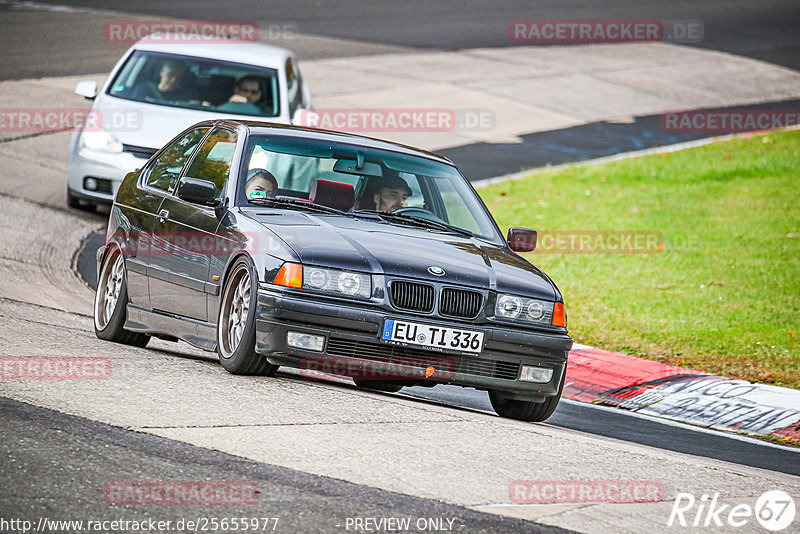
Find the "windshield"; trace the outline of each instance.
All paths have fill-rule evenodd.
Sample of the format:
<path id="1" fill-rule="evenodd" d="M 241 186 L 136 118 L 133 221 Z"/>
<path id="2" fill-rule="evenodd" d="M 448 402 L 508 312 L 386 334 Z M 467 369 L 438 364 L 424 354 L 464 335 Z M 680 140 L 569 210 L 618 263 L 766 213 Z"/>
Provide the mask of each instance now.
<path id="1" fill-rule="evenodd" d="M 181 108 L 260 117 L 275 117 L 279 115 L 277 70 L 209 59 L 151 52 L 135 51 L 127 61 L 114 80 L 108 92 L 112 96 L 124 99 Z"/>
<path id="2" fill-rule="evenodd" d="M 412 218 L 417 221 L 429 221 L 431 228 L 444 228 L 448 225 L 485 239 L 497 241 L 499 237 L 494 223 L 484 205 L 454 167 L 431 160 L 389 151 L 341 143 L 288 136 L 251 136 L 246 152 L 237 194 L 237 204 L 263 205 L 267 198 L 288 198 L 296 200 L 295 207 L 311 202 L 349 214 L 377 214 L 390 224 L 402 224 Z"/>

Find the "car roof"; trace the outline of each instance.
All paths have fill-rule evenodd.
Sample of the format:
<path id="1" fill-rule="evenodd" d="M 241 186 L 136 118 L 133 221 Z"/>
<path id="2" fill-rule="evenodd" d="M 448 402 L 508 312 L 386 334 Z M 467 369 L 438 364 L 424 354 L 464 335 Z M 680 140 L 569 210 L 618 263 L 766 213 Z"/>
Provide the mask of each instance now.
<path id="1" fill-rule="evenodd" d="M 203 121 L 210 125 L 224 123 L 232 126 L 239 125 L 246 127 L 254 135 L 278 135 L 298 137 L 300 133 L 304 137 L 318 140 L 360 145 L 365 147 L 390 151 L 431 159 L 451 166 L 455 166 L 451 160 L 439 154 L 414 147 L 380 139 L 349 133 L 306 127 L 280 124 L 267 122 L 246 120 L 230 120 L 218 121 Z"/>
<path id="2" fill-rule="evenodd" d="M 217 40 L 208 43 L 192 41 L 186 43 L 174 42 L 175 38 L 171 37 L 170 41 L 166 42 L 157 34 L 152 34 L 133 44 L 132 48 L 136 50 L 164 53 L 228 61 L 272 68 L 281 68 L 289 57 L 294 57 L 293 53 L 287 49 L 252 41 L 245 41 L 232 39 L 223 41 Z"/>

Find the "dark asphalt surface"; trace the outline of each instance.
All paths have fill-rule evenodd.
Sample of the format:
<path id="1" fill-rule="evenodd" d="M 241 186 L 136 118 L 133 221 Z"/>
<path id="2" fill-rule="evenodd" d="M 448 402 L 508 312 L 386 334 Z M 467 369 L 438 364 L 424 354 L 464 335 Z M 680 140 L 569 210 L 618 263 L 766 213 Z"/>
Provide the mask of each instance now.
<path id="1" fill-rule="evenodd" d="M 273 42 L 297 51 L 301 60 L 392 52 L 397 47 L 432 50 L 511 46 L 507 27 L 514 19 L 699 19 L 704 25 L 704 40 L 691 46 L 729 52 L 800 70 L 800 2 L 790 1 L 663 2 L 652 0 L 607 3 L 550 0 L 541 2 L 452 0 L 392 2 L 314 0 L 245 2 L 177 1 L 146 0 L 116 6 L 102 1 L 55 1 L 57 5 L 87 6 L 116 12 L 44 12 L 13 2 L 0 4 L 0 80 L 108 72 L 128 46 L 108 43 L 102 33 L 106 21 L 153 16 L 210 20 L 256 20 L 262 28 L 272 24 L 289 24 L 300 33 L 352 39 L 352 43 L 315 45 L 284 38 Z M 431 501 L 394 494 L 258 463 L 37 408 L 0 397 L 0 467 L 4 488 L 0 493 L 0 518 L 102 519 L 158 517 L 162 519 L 209 515 L 208 509 L 196 507 L 110 507 L 103 501 L 102 488 L 110 480 L 256 480 L 262 493 L 259 504 L 237 508 L 214 507 L 213 513 L 250 517 L 279 516 L 279 531 L 330 532 L 348 516 L 458 517 L 466 532 L 557 532 L 531 523 L 481 514 Z M 472 145 L 444 151 L 473 181 L 541 165 L 563 163 L 693 139 L 701 136 L 664 136 L 654 117 L 637 117 L 632 124 L 597 123 L 570 129 L 522 136 L 523 143 L 511 145 Z M 609 411 L 562 402 L 548 424 L 682 452 L 800 475 L 799 453 L 735 440 L 722 434 L 701 433 Z M 489 410 L 485 393 L 441 386 L 430 390 L 409 389 L 405 393 L 466 409 Z M 93 236 L 79 258 L 79 268 L 89 280 L 94 280 L 94 252 L 103 237 Z"/>
<path id="2" fill-rule="evenodd" d="M 678 452 L 722 460 L 734 463 L 793 474 L 800 475 L 800 449 L 777 448 L 756 442 L 738 440 L 721 432 L 701 432 L 660 422 L 649 418 L 633 417 L 619 409 L 603 408 L 577 403 L 561 402 L 547 423 L 554 426 L 627 441 Z M 402 389 L 402 394 L 453 407 L 493 412 L 486 392 L 454 386 L 439 385 L 433 388 L 415 387 Z M 95 251 L 103 244 L 104 233 L 94 233 L 87 238 L 78 256 L 77 266 L 85 282 L 92 288 L 96 288 L 96 274 Z"/>
<path id="3" fill-rule="evenodd" d="M 278 518 L 276 532 L 347 532 L 347 518 L 410 518 L 412 526 L 421 518 L 451 518 L 454 531 L 464 533 L 563 533 L 568 531 L 531 522 L 478 512 L 461 507 L 385 491 L 246 460 L 237 457 L 48 410 L 0 397 L 0 469 L 4 486 L 0 493 L 0 518 L 28 520 L 36 525 L 41 518 L 52 520 L 152 520 L 163 521 L 196 520 L 201 517 L 232 518 Z M 104 498 L 104 489 L 107 483 L 132 481 L 245 482 L 257 484 L 259 497 L 256 504 L 222 505 L 109 505 Z M 103 532 L 130 532 L 136 529 L 104 529 Z M 62 530 L 69 532 L 90 531 L 85 527 Z M 2 527 L 2 532 L 16 531 Z"/>
<path id="4" fill-rule="evenodd" d="M 480 180 L 517 172 L 531 168 L 578 162 L 596 158 L 712 137 L 722 134 L 702 133 L 667 133 L 661 128 L 659 114 L 640 117 L 633 117 L 631 123 L 617 123 L 599 122 L 558 130 L 533 133 L 520 136 L 521 143 L 505 144 L 479 143 L 440 150 L 437 152 L 452 160 L 470 181 Z M 718 109 L 796 109 L 800 108 L 800 100 L 789 100 L 757 105 L 739 106 Z"/>
<path id="5" fill-rule="evenodd" d="M 361 0 L 265 0 L 261 1 L 235 0 L 225 2 L 181 0 L 140 0 L 134 3 L 109 3 L 103 0 L 56 0 L 45 4 L 76 6 L 120 12 L 135 18 L 154 16 L 176 19 L 256 21 L 264 29 L 270 25 L 291 24 L 300 33 L 356 40 L 364 43 L 438 50 L 510 46 L 509 23 L 519 19 L 595 19 L 700 20 L 704 29 L 702 41 L 690 45 L 759 59 L 800 70 L 800 4 L 795 0 L 729 0 L 712 2 L 645 0 L 624 0 L 612 2 L 599 2 L 588 0 L 540 0 L 534 3 L 527 0 L 449 0 L 396 2 Z M 74 25 L 43 25 L 47 17 L 25 17 L 28 25 L 2 24 L 0 47 L 7 51 L 9 44 L 30 44 L 33 49 L 22 52 L 15 77 L 46 68 L 49 75 L 101 72 L 108 70 L 124 48 L 105 44 L 100 23 L 100 31 L 64 31 Z M 342 55 L 342 49 L 328 47 L 298 52 L 301 58 Z M 90 28 L 93 15 L 65 13 L 65 17 L 84 19 L 83 28 Z M 0 62 L 0 77 L 5 79 L 9 74 Z M 39 62 L 24 61 L 28 55 L 37 55 Z M 109 14 L 108 21 L 121 17 Z M 0 11 L 14 8 L 0 5 Z M 284 46 L 294 48 L 287 39 Z M 101 56 L 112 62 L 102 63 Z"/>
<path id="6" fill-rule="evenodd" d="M 0 49 L 14 51 L 0 56 L 0 80 L 40 76 L 74 75 L 109 71 L 128 46 L 108 42 L 104 29 L 106 22 L 156 17 L 255 21 L 263 28 L 289 26 L 295 32 L 350 39 L 341 43 L 316 44 L 293 37 L 291 31 L 273 42 L 293 49 L 302 60 L 393 52 L 398 47 L 439 50 L 509 46 L 508 23 L 516 19 L 622 18 L 627 19 L 700 20 L 704 26 L 703 41 L 691 45 L 753 57 L 800 70 L 800 3 L 795 1 L 750 2 L 738 0 L 709 3 L 643 1 L 597 5 L 589 1 L 538 2 L 534 8 L 529 2 L 440 0 L 436 2 L 375 2 L 346 0 L 334 3 L 318 0 L 287 3 L 270 0 L 256 3 L 239 0 L 230 3 L 146 0 L 135 4 L 113 5 L 115 11 L 45 12 L 14 8 L 13 4 L 0 4 Z M 455 162 L 469 180 L 478 180 L 540 166 L 580 161 L 613 154 L 708 137 L 710 133 L 672 133 L 661 131 L 658 116 L 634 117 L 630 124 L 595 123 L 561 130 L 521 135 L 521 143 L 501 144 L 477 143 L 439 151 Z M 98 0 L 67 0 L 50 4 L 106 10 L 109 3 Z M 795 100 L 746 107 L 769 109 L 796 109 L 800 101 Z"/>
<path id="7" fill-rule="evenodd" d="M 650 446 L 672 451 L 706 457 L 800 476 L 800 449 L 777 448 L 751 441 L 743 441 L 720 432 L 700 432 L 661 422 L 651 418 L 633 417 L 616 408 L 598 407 L 582 403 L 562 401 L 546 424 L 554 426 Z M 440 386 L 432 388 L 413 387 L 401 390 L 401 394 L 417 397 L 448 405 L 493 412 L 486 392 L 452 386 Z"/>
<path id="8" fill-rule="evenodd" d="M 45 13 L 40 10 L 21 9 L 22 2 L 13 0 L 8 4 L 0 4 L 0 49 L 15 51 L 0 58 L 0 80 L 104 72 L 110 70 L 127 46 L 107 42 L 103 30 L 105 22 L 126 18 L 145 19 L 149 16 L 180 19 L 256 21 L 261 28 L 290 26 L 295 32 L 354 40 L 362 44 L 302 44 L 289 32 L 278 35 L 274 43 L 294 50 L 301 59 L 386 53 L 396 46 L 428 50 L 452 50 L 471 48 L 512 46 L 508 31 L 510 22 L 519 19 L 623 19 L 698 20 L 704 25 L 703 40 L 688 45 L 741 55 L 800 70 L 800 4 L 795 0 L 729 0 L 710 2 L 643 0 L 627 0 L 610 3 L 587 0 L 547 0 L 534 3 L 526 0 L 450 0 L 397 2 L 360 0 L 231 1 L 227 2 L 180 0 L 169 2 L 154 0 L 110 4 L 102 0 L 67 0 L 39 3 L 97 9 L 102 12 Z"/>

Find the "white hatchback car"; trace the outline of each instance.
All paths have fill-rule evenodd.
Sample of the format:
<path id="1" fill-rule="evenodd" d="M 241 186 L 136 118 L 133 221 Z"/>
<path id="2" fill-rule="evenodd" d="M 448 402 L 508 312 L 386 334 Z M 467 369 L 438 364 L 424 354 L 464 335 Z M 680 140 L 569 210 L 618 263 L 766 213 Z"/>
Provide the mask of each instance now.
<path id="1" fill-rule="evenodd" d="M 95 81 L 78 82 L 74 93 L 94 101 L 84 127 L 72 135 L 69 157 L 67 202 L 70 207 L 92 209 L 98 204 L 111 204 L 119 186 L 126 174 L 139 168 L 164 144 L 189 126 L 203 120 L 228 117 L 291 124 L 297 121 L 300 110 L 311 108 L 309 92 L 303 83 L 294 54 L 288 50 L 255 42 L 235 41 L 220 43 L 166 43 L 153 35 L 134 44 L 122 57 L 99 92 Z"/>

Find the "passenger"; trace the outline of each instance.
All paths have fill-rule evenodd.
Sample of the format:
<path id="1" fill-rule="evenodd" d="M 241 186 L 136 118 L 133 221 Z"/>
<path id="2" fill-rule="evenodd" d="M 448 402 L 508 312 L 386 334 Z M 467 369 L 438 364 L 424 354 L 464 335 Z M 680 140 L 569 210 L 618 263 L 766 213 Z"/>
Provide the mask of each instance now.
<path id="1" fill-rule="evenodd" d="M 390 213 L 408 206 L 408 197 L 412 195 L 412 191 L 403 178 L 396 174 L 389 174 L 380 181 L 376 190 L 373 196 L 377 211 Z"/>
<path id="2" fill-rule="evenodd" d="M 228 101 L 218 106 L 217 110 L 243 114 L 255 114 L 262 115 L 271 111 L 268 103 L 264 101 L 265 93 L 262 82 L 259 78 L 252 76 L 244 76 L 238 80 L 233 93 Z"/>
<path id="3" fill-rule="evenodd" d="M 271 173 L 262 169 L 254 169 L 249 172 L 245 190 L 246 196 L 248 200 L 263 198 L 273 198 L 277 192 L 277 181 Z"/>
<path id="4" fill-rule="evenodd" d="M 259 104 L 263 97 L 263 93 L 260 81 L 256 78 L 252 76 L 246 76 L 239 79 L 232 95 L 229 100 L 231 102 L 238 102 L 255 104 Z"/>

